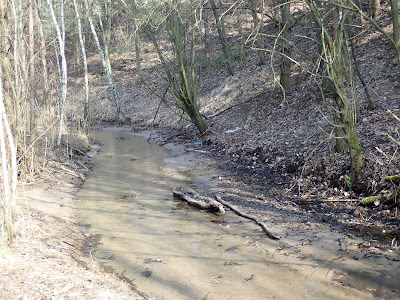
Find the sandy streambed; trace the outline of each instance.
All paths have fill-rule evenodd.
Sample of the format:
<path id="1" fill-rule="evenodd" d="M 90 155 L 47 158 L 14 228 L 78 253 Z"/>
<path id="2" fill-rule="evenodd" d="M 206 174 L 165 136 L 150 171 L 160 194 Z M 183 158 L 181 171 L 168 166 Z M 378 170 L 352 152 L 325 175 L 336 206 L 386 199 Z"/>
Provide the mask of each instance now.
<path id="1" fill-rule="evenodd" d="M 308 298 L 319 299 L 325 297 L 340 299 L 349 297 L 363 299 L 373 296 L 367 289 L 358 290 L 344 285 L 338 279 L 343 274 L 321 261 L 335 258 L 328 241 L 326 249 L 311 247 L 308 256 L 305 252 L 303 258 L 289 257 L 288 249 L 295 248 L 295 241 L 282 231 L 285 227 L 273 228 L 285 235 L 283 241 L 272 241 L 265 238 L 259 228 L 229 212 L 224 216 L 218 216 L 193 209 L 172 198 L 172 186 L 206 186 L 211 189 L 217 189 L 214 182 L 215 170 L 203 166 L 196 153 L 172 144 L 166 145 L 170 152 L 155 144 L 149 143 L 143 138 L 111 129 L 95 132 L 95 138 L 103 142 L 102 151 L 94 158 L 94 167 L 82 188 L 77 194 L 74 204 L 76 208 L 76 217 L 79 222 L 90 224 L 89 232 L 101 236 L 101 242 L 94 254 L 105 264 L 133 281 L 139 290 L 156 299 L 221 299 Z M 320 264 L 314 263 L 312 255 L 322 256 Z M 308 236 L 312 239 L 314 234 L 309 231 Z"/>
<path id="2" fill-rule="evenodd" d="M 268 209 L 247 208 L 263 218 L 274 233 L 283 237 L 280 241 L 269 241 L 257 226 L 228 212 L 225 216 L 218 216 L 193 209 L 174 199 L 171 191 L 173 186 L 187 186 L 196 187 L 220 194 L 226 199 L 235 199 L 245 210 L 247 203 L 260 201 L 252 187 L 230 179 L 216 167 L 216 163 L 201 151 L 180 145 L 170 144 L 161 147 L 154 143 L 150 144 L 144 138 L 121 132 L 121 128 L 110 128 L 95 132 L 95 137 L 102 142 L 101 152 L 93 159 L 94 166 L 81 190 L 72 198 L 73 186 L 61 184 L 51 186 L 44 192 L 42 186 L 27 190 L 24 199 L 32 206 L 85 226 L 88 235 L 99 237 L 100 243 L 93 252 L 94 256 L 117 273 L 122 274 L 136 285 L 139 290 L 156 299 L 262 299 L 275 298 L 282 299 L 329 298 L 336 299 L 394 298 L 400 290 L 400 270 L 397 252 L 384 253 L 363 247 L 364 241 L 328 224 L 322 224 L 289 203 L 280 202 L 265 195 L 262 202 L 268 204 Z"/>

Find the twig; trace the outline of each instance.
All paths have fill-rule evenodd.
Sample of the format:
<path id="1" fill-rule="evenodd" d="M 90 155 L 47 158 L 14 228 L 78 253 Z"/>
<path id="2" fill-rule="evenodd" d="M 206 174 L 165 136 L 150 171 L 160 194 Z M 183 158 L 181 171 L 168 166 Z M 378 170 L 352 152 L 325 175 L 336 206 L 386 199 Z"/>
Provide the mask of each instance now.
<path id="1" fill-rule="evenodd" d="M 252 215 L 245 213 L 241 211 L 235 206 L 222 199 L 219 195 L 215 196 L 218 202 L 229 208 L 237 214 L 245 218 L 252 220 L 262 228 L 268 237 L 275 240 L 279 240 L 280 238 L 272 233 L 264 223 L 258 218 Z"/>
<path id="2" fill-rule="evenodd" d="M 302 177 L 304 173 L 306 166 L 306 165 L 311 157 L 321 145 L 333 138 L 332 137 L 334 132 L 334 129 L 332 129 L 332 130 L 328 137 L 324 140 L 319 143 L 311 152 L 307 157 L 303 166 L 299 179 L 290 187 L 286 193 L 287 193 L 293 189 L 297 182 L 299 193 L 300 195 L 300 188 L 301 190 L 300 184 L 300 180 Z"/>
<path id="3" fill-rule="evenodd" d="M 79 178 L 84 181 L 85 179 L 84 175 L 83 175 L 80 173 L 69 169 L 61 165 L 58 166 L 58 167 L 68 173 L 74 176 Z"/>
<path id="4" fill-rule="evenodd" d="M 47 131 L 51 129 L 54 124 L 60 119 L 58 117 L 50 126 L 35 139 L 23 153 L 19 158 L 18 161 L 18 165 L 22 159 L 25 155 L 36 143 Z"/>

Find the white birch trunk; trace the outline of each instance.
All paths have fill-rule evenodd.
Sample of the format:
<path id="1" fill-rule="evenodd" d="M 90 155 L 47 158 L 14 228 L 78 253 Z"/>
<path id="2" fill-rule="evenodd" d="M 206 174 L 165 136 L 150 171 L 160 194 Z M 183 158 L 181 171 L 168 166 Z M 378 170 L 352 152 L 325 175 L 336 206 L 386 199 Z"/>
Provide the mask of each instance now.
<path id="1" fill-rule="evenodd" d="M 104 53 L 100 44 L 99 39 L 90 14 L 89 6 L 87 0 L 83 0 L 86 10 L 87 18 L 94 38 L 96 43 L 101 60 L 110 86 L 112 90 L 117 110 L 118 120 L 119 122 L 123 121 L 123 117 L 121 109 L 120 101 L 118 93 L 115 86 L 111 75 L 106 62 L 105 58 Z"/>
<path id="2" fill-rule="evenodd" d="M 61 57 L 61 88 L 60 111 L 60 118 L 59 133 L 56 145 L 60 148 L 62 135 L 64 119 L 64 113 L 65 101 L 67 93 L 67 66 L 65 54 L 65 36 L 64 13 L 64 1 L 62 0 L 60 4 L 61 14 L 61 21 L 63 32 L 61 33 L 59 25 L 56 18 L 51 0 L 47 0 L 47 1 L 52 19 L 53 25 L 57 33 L 57 37 L 59 46 L 59 53 Z"/>
<path id="3" fill-rule="evenodd" d="M 16 150 L 12 133 L 11 132 L 7 117 L 3 100 L 2 73 L 1 66 L 0 69 L 0 144 L 1 160 L 3 179 L 4 201 L 1 205 L 4 207 L 5 219 L 5 223 L 7 234 L 7 238 L 10 245 L 13 241 L 12 218 L 12 214 L 16 198 L 17 176 L 17 167 Z M 10 159 L 7 158 L 7 145 L 10 152 Z M 5 142 L 7 137 L 8 144 Z M 10 171 L 10 164 L 12 166 Z M 9 175 L 11 170 L 11 177 Z"/>
<path id="4" fill-rule="evenodd" d="M 76 0 L 73 0 L 74 7 L 77 20 L 78 24 L 78 32 L 82 55 L 83 59 L 84 67 L 85 92 L 84 116 L 84 131 L 86 132 L 88 131 L 89 123 L 89 81 L 88 77 L 87 58 L 86 53 L 85 46 L 82 34 L 82 28 L 80 16 L 77 4 L 76 5 Z"/>

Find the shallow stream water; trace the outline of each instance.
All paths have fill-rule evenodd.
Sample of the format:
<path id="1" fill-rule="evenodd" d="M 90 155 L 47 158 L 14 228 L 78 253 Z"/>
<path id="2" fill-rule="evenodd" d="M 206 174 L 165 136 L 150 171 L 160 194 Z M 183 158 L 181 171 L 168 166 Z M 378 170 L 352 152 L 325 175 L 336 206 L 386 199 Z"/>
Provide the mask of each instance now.
<path id="1" fill-rule="evenodd" d="M 94 138 L 102 142 L 101 152 L 93 159 L 94 166 L 81 190 L 77 194 L 75 201 L 77 221 L 88 225 L 89 233 L 101 235 L 101 242 L 94 255 L 116 272 L 132 280 L 139 290 L 156 299 L 299 299 L 344 298 L 350 296 L 341 287 L 306 276 L 279 263 L 273 257 L 261 244 L 270 242 L 263 235 L 259 228 L 229 212 L 223 217 L 193 209 L 172 197 L 172 186 L 193 187 L 194 183 L 184 176 L 169 176 L 164 162 L 173 155 L 160 146 L 148 143 L 146 139 L 113 130 L 94 131 Z"/>

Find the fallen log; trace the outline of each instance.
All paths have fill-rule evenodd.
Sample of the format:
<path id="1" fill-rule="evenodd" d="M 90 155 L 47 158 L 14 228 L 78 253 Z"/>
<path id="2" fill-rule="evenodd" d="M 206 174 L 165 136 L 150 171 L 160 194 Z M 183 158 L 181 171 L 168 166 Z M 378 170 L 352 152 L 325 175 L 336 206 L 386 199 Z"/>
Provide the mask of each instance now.
<path id="1" fill-rule="evenodd" d="M 276 240 L 280 239 L 279 237 L 273 234 L 263 222 L 263 221 L 256 217 L 252 215 L 242 212 L 240 209 L 224 200 L 218 195 L 216 195 L 216 198 L 218 202 L 229 208 L 237 214 L 243 217 L 251 220 L 261 227 L 269 238 Z"/>
<path id="2" fill-rule="evenodd" d="M 393 184 L 396 185 L 395 190 L 388 195 L 382 195 L 372 196 L 366 197 L 360 200 L 360 204 L 363 205 L 371 205 L 373 204 L 378 205 L 382 203 L 388 202 L 392 202 L 396 203 L 400 205 L 400 175 L 394 175 L 392 176 L 386 176 L 384 179 L 385 181 Z"/>
<path id="3" fill-rule="evenodd" d="M 387 196 L 380 195 L 376 196 L 371 196 L 363 198 L 360 202 L 361 205 L 369 205 L 373 204 L 378 205 L 381 203 L 389 202 L 393 202 L 399 204 L 400 204 L 400 190 L 398 190 L 391 193 Z"/>
<path id="4" fill-rule="evenodd" d="M 400 183 L 400 175 L 394 175 L 392 176 L 386 176 L 385 179 L 386 182 L 390 182 L 396 185 L 399 185 Z"/>
<path id="5" fill-rule="evenodd" d="M 377 195 L 379 196 L 371 196 L 363 198 L 360 202 L 363 205 L 369 205 L 376 204 L 380 204 L 380 203 L 385 201 L 385 197 L 381 195 Z"/>
<path id="6" fill-rule="evenodd" d="M 179 199 L 184 201 L 191 205 L 199 208 L 204 210 L 213 211 L 218 211 L 222 213 L 225 213 L 225 209 L 224 209 L 222 204 L 217 201 L 213 199 L 208 197 L 202 196 L 195 191 L 191 189 L 185 189 L 173 188 L 173 196 L 179 198 Z"/>

